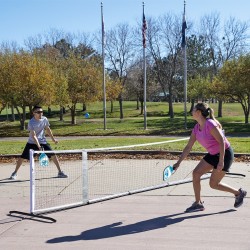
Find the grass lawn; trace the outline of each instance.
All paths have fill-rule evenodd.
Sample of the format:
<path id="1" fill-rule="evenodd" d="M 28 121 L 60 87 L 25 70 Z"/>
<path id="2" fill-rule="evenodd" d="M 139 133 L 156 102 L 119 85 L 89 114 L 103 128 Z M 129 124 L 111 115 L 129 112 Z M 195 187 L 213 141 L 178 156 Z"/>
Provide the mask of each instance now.
<path id="1" fill-rule="evenodd" d="M 59 143 L 55 144 L 51 143 L 52 148 L 55 150 L 83 149 L 98 148 L 109 147 L 122 146 L 142 144 L 180 139 L 181 138 L 153 137 L 155 138 L 149 137 L 134 136 L 128 137 L 95 137 L 78 138 L 74 139 L 59 139 Z M 141 150 L 161 150 L 178 151 L 182 151 L 188 141 L 186 140 L 180 141 L 167 143 L 158 145 L 147 146 L 132 148 L 130 149 Z M 26 141 L 19 141 L 3 141 L 0 145 L 0 150 L 1 154 L 20 154 L 25 146 Z M 229 140 L 233 148 L 235 153 L 250 153 L 250 142 L 249 138 L 229 137 Z M 205 152 L 203 148 L 196 142 L 192 150 L 193 151 Z"/>
<path id="2" fill-rule="evenodd" d="M 69 109 L 64 116 L 64 121 L 59 121 L 59 112 L 58 107 L 52 107 L 52 111 L 51 116 L 48 116 L 47 107 L 44 107 L 44 115 L 48 117 L 51 125 L 52 130 L 55 136 L 95 136 L 84 140 L 63 140 L 57 145 L 52 145 L 54 149 L 74 149 L 100 147 L 106 147 L 144 143 L 166 140 L 167 138 L 135 137 L 139 135 L 168 136 L 189 136 L 195 123 L 190 114 L 188 114 L 187 121 L 187 129 L 184 128 L 184 116 L 182 103 L 174 103 L 174 109 L 175 117 L 171 119 L 167 116 L 168 110 L 168 104 L 163 102 L 153 102 L 147 103 L 147 129 L 144 131 L 144 117 L 140 114 L 140 110 L 136 109 L 136 102 L 123 102 L 124 114 L 124 119 L 119 119 L 119 106 L 118 102 L 114 102 L 114 112 L 110 113 L 109 103 L 107 103 L 107 118 L 106 123 L 108 129 L 104 130 L 104 126 L 102 106 L 101 102 L 89 104 L 86 111 L 91 115 L 88 119 L 84 117 L 85 112 L 82 111 L 82 105 L 77 105 L 76 125 L 71 125 L 71 119 Z M 250 153 L 250 141 L 248 137 L 250 136 L 250 124 L 244 124 L 244 115 L 240 104 L 236 103 L 227 103 L 223 105 L 223 117 L 217 119 L 222 123 L 227 135 L 234 137 L 229 138 L 236 153 Z M 10 119 L 10 110 L 3 110 L 0 116 L 0 137 L 11 137 L 28 136 L 27 130 L 21 132 L 19 120 L 12 122 L 6 121 L 7 115 Z M 25 142 L 15 141 L 2 141 L 0 147 L 1 154 L 10 154 L 21 153 Z M 160 146 L 163 149 L 181 151 L 186 142 L 182 142 L 165 144 Z M 125 137 L 121 140 L 120 138 L 105 138 L 105 136 L 123 136 L 133 136 L 130 138 Z M 203 149 L 196 144 L 193 151 L 202 151 Z M 209 105 L 215 110 L 216 115 L 218 103 Z M 104 136 L 99 139 L 96 136 Z M 188 110 L 191 108 L 188 103 Z M 29 120 L 27 117 L 26 126 Z"/>

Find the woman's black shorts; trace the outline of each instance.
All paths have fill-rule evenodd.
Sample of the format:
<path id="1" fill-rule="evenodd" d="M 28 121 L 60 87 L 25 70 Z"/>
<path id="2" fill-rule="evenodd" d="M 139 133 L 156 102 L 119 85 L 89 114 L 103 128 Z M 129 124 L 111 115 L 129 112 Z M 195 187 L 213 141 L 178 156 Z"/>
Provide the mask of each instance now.
<path id="1" fill-rule="evenodd" d="M 225 150 L 224 163 L 224 168 L 222 170 L 226 172 L 229 172 L 229 170 L 233 162 L 234 154 L 233 149 L 230 147 Z M 204 157 L 203 159 L 208 163 L 214 167 L 214 169 L 217 169 L 217 166 L 219 162 L 219 158 L 220 154 L 219 153 L 215 155 L 210 155 L 212 154 L 207 153 Z"/>
<path id="2" fill-rule="evenodd" d="M 30 149 L 34 150 L 35 151 L 39 151 L 39 149 L 37 145 L 35 144 L 27 143 L 25 147 L 21 156 L 21 158 L 29 160 L 30 158 Z M 52 149 L 49 144 L 40 144 L 42 148 L 46 151 L 51 151 Z M 51 153 L 47 154 L 46 152 L 46 154 L 50 159 L 53 154 L 54 156 L 54 153 Z"/>

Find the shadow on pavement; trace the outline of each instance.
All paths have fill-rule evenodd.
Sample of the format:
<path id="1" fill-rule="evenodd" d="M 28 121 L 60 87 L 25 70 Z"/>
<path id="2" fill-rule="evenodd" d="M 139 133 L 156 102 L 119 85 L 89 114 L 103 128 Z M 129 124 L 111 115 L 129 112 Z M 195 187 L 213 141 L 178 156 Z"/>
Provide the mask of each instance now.
<path id="1" fill-rule="evenodd" d="M 192 219 L 209 216 L 228 213 L 238 211 L 234 209 L 230 209 L 223 211 L 214 213 L 200 214 L 191 215 L 186 213 L 179 213 L 166 216 L 163 216 L 127 225 L 122 226 L 122 222 L 117 222 L 112 224 L 97 228 L 90 229 L 83 232 L 79 235 L 69 236 L 64 236 L 48 240 L 47 243 L 53 243 L 72 242 L 82 240 L 95 240 L 115 237 L 125 235 L 135 234 L 158 229 L 173 225 L 181 222 L 188 219 Z M 180 216 L 185 215 L 186 216 Z M 177 217 L 178 218 L 172 218 Z"/>

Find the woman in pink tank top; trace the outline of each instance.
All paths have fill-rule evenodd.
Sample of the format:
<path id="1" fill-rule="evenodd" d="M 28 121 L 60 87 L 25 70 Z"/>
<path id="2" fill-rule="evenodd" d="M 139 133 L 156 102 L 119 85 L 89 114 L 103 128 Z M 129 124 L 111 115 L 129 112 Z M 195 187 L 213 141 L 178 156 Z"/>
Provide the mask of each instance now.
<path id="1" fill-rule="evenodd" d="M 234 207 L 237 208 L 243 204 L 243 200 L 247 193 L 246 191 L 241 188 L 238 190 L 223 183 L 221 181 L 232 165 L 234 154 L 229 142 L 225 136 L 220 123 L 215 119 L 213 110 L 205 103 L 198 103 L 195 107 L 192 112 L 193 119 L 197 121 L 197 122 L 192 131 L 190 138 L 179 159 L 173 166 L 176 171 L 179 167 L 181 162 L 184 160 L 191 150 L 195 142 L 198 141 L 208 152 L 198 164 L 193 171 L 193 185 L 195 197 L 195 202 L 185 211 L 188 212 L 201 211 L 205 209 L 203 202 L 201 200 L 201 193 L 200 195 L 201 187 L 200 180 L 202 175 L 212 171 L 209 184 L 211 188 L 231 193 L 235 195 L 235 200 Z"/>

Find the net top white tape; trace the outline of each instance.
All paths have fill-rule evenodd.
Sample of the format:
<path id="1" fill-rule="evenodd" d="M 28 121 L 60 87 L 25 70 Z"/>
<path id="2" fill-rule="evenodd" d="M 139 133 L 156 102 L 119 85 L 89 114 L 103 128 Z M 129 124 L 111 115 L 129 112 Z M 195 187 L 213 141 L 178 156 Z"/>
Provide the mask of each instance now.
<path id="1" fill-rule="evenodd" d="M 45 153 L 81 153 L 82 151 L 91 152 L 107 151 L 112 150 L 130 148 L 142 147 L 147 146 L 158 145 L 175 142 L 186 140 L 190 139 L 188 138 L 180 138 L 182 139 L 166 140 L 168 141 L 155 142 L 140 144 L 129 145 L 121 146 L 110 147 L 102 148 L 95 148 L 87 149 L 65 150 L 59 150 L 47 151 L 43 151 Z M 34 153 L 41 153 L 42 151 L 34 151 Z"/>

